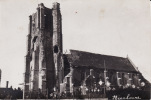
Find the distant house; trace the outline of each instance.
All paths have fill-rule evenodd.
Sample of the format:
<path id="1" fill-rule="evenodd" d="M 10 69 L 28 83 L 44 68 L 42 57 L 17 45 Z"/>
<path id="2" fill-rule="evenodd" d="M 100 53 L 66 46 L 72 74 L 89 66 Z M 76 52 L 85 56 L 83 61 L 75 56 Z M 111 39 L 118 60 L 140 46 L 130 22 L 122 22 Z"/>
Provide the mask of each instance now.
<path id="1" fill-rule="evenodd" d="M 0 99 L 11 98 L 11 96 L 13 93 L 13 89 L 11 88 L 0 88 Z"/>
<path id="2" fill-rule="evenodd" d="M 9 89 L 8 86 L 9 81 L 6 81 L 6 87 L 1 87 L 0 90 L 0 99 L 22 99 L 23 97 L 23 93 L 21 89 L 20 88 L 16 89 L 16 88 L 14 89 L 13 90 L 12 85 Z"/>

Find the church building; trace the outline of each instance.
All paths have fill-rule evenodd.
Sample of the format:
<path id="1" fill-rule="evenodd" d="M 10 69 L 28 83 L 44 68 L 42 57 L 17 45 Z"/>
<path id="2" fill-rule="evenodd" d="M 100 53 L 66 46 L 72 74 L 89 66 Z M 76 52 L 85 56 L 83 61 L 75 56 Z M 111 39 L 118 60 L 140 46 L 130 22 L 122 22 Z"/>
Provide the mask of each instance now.
<path id="1" fill-rule="evenodd" d="M 89 92 L 96 92 L 104 93 L 108 90 L 113 90 L 119 88 L 126 88 L 130 87 L 139 89 L 140 87 L 145 85 L 145 80 L 137 68 L 128 57 L 125 58 L 121 57 L 92 53 L 83 51 L 75 50 L 70 50 L 70 54 L 63 54 L 62 26 L 62 18 L 60 10 L 60 3 L 53 3 L 53 7 L 51 9 L 46 7 L 42 3 L 38 5 L 36 12 L 29 16 L 29 32 L 27 36 L 27 52 L 25 58 L 25 77 L 24 81 L 25 85 L 24 89 L 25 91 L 25 95 L 29 95 L 30 93 L 39 94 L 43 94 L 43 96 L 50 96 L 50 94 L 55 92 L 59 94 L 66 93 L 72 94 L 76 91 L 80 90 L 82 95 L 86 95 Z"/>
<path id="2" fill-rule="evenodd" d="M 145 85 L 144 81 L 145 82 L 146 81 L 141 74 L 138 69 L 132 62 L 129 57 L 125 58 L 121 57 L 113 56 L 98 54 L 87 52 L 76 50 L 70 50 L 70 54 L 64 54 L 64 74 L 65 76 L 62 84 L 61 85 L 61 92 L 65 92 L 72 93 L 77 90 L 80 89 L 83 95 L 86 95 L 88 91 L 89 92 L 93 92 L 98 91 L 103 93 L 104 92 L 103 88 L 105 87 L 107 91 L 108 90 L 120 88 L 130 88 L 128 87 L 135 88 L 141 88 L 142 85 Z"/>

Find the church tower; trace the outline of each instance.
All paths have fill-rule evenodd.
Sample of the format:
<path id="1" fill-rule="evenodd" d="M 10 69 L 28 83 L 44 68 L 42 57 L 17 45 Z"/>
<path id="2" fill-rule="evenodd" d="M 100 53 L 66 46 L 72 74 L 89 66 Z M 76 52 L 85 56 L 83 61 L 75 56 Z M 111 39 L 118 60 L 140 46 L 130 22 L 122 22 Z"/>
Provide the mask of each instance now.
<path id="1" fill-rule="evenodd" d="M 27 94 L 28 96 L 29 91 L 33 93 L 39 95 L 37 94 L 42 93 L 43 95 L 47 95 L 53 92 L 57 89 L 58 92 L 60 87 L 59 88 L 61 81 L 62 83 L 63 69 L 62 71 L 63 67 L 62 61 L 63 63 L 62 56 L 62 31 L 61 18 L 60 7 L 59 3 L 54 3 L 52 9 L 46 8 L 42 3 L 38 5 L 38 7 L 36 13 L 33 13 L 29 18 L 29 33 L 27 36 L 27 53 L 25 57 L 26 62 L 25 63 L 25 81 L 24 79 L 25 85 L 25 94 Z"/>

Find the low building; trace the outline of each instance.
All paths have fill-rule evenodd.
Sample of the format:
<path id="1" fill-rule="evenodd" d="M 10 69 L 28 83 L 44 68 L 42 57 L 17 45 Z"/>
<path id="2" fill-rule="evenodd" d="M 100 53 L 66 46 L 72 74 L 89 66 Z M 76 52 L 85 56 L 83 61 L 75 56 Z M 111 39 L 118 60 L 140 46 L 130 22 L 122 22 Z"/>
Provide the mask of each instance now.
<path id="1" fill-rule="evenodd" d="M 128 57 L 126 58 L 121 57 L 98 54 L 74 50 L 70 50 L 70 54 L 65 54 L 64 57 L 64 65 L 65 71 L 64 69 L 65 76 L 64 81 L 61 85 L 62 87 L 60 92 L 69 93 L 73 94 L 75 92 L 80 90 L 82 95 L 85 95 L 90 92 L 102 92 L 102 94 L 106 91 L 111 90 L 115 90 L 119 88 L 127 88 L 132 87 L 130 88 L 135 88 L 139 89 L 147 84 L 146 82 L 147 82 L 139 71 Z"/>

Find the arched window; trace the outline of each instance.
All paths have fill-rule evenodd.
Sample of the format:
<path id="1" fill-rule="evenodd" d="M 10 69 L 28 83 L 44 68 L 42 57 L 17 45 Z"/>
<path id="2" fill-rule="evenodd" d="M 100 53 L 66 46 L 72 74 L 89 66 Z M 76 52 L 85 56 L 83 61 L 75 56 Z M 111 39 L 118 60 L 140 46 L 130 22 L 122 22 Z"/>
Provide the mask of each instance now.
<path id="1" fill-rule="evenodd" d="M 59 50 L 57 45 L 55 45 L 54 48 L 54 53 L 58 53 Z"/>

